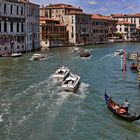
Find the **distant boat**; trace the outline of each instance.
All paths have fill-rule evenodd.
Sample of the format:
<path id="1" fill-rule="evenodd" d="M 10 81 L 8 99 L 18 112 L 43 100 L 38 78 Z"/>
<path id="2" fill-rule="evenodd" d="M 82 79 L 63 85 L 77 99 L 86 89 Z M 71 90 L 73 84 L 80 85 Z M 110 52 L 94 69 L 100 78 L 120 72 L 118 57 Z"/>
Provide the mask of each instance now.
<path id="1" fill-rule="evenodd" d="M 138 67 L 137 64 L 133 63 L 132 64 L 130 68 L 131 70 L 137 72 L 138 71 Z"/>
<path id="2" fill-rule="evenodd" d="M 128 53 L 127 58 L 129 60 L 137 60 L 138 56 L 138 54 L 134 52 L 135 53 Z"/>
<path id="3" fill-rule="evenodd" d="M 70 73 L 70 69 L 67 67 L 63 67 L 65 66 L 61 67 L 55 71 L 55 72 L 52 77 L 55 81 L 60 82 L 64 81 L 69 75 Z"/>
<path id="4" fill-rule="evenodd" d="M 80 57 L 84 57 L 85 58 L 91 56 L 90 52 L 86 50 L 84 50 L 80 52 Z"/>
<path id="5" fill-rule="evenodd" d="M 131 121 L 129 122 L 134 121 L 135 121 L 140 119 L 140 114 L 135 113 L 133 114 L 132 114 L 126 111 L 125 107 L 121 107 L 120 105 L 116 103 L 108 96 L 106 92 L 105 91 L 105 95 L 104 95 L 107 106 L 112 113 L 113 113 L 120 118 L 126 120 L 127 121 Z"/>
<path id="6" fill-rule="evenodd" d="M 63 81 L 61 88 L 62 86 L 62 90 L 66 91 L 75 92 L 77 89 L 80 82 L 80 77 L 77 75 L 73 75 L 75 74 L 70 73 L 70 75 L 66 78 L 64 82 Z"/>
<path id="7" fill-rule="evenodd" d="M 124 54 L 124 50 L 122 49 L 115 51 L 114 55 L 115 53 L 115 56 L 122 55 Z"/>
<path id="8" fill-rule="evenodd" d="M 41 54 L 33 54 L 32 58 L 30 59 L 33 60 L 37 60 L 35 61 L 39 60 L 43 60 L 41 59 L 45 58 L 45 56 Z"/>
<path id="9" fill-rule="evenodd" d="M 13 53 L 12 52 L 11 57 L 21 57 L 22 55 L 22 53 Z"/>

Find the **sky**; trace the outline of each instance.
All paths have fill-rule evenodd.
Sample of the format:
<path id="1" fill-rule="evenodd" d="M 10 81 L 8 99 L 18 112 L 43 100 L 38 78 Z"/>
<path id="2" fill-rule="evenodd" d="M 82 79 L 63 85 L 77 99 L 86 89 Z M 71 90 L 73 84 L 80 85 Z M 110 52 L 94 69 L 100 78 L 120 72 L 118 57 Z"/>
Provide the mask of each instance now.
<path id="1" fill-rule="evenodd" d="M 118 13 L 128 14 L 133 13 L 140 13 L 140 0 L 30 0 L 30 1 L 40 5 L 47 5 L 51 3 L 54 4 L 59 3 L 70 4 L 80 8 L 83 9 L 84 12 L 94 14 L 99 14 L 108 15 Z"/>

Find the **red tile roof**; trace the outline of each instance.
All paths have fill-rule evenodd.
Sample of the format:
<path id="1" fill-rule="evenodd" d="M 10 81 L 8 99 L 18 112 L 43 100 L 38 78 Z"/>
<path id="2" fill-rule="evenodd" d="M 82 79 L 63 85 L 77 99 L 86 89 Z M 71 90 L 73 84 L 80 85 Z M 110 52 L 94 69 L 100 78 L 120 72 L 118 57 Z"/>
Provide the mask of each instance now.
<path id="1" fill-rule="evenodd" d="M 91 14 L 85 13 L 81 11 L 72 10 L 68 12 L 68 15 L 73 15 L 77 14 L 86 15 L 90 15 L 91 17 Z"/>
<path id="2" fill-rule="evenodd" d="M 98 14 L 93 14 L 92 17 L 92 19 L 96 19 L 103 20 L 116 21 L 111 18 L 111 17 Z"/>
<path id="3" fill-rule="evenodd" d="M 63 4 L 62 3 L 58 4 L 50 4 L 44 7 L 43 5 L 40 9 L 48 8 L 55 9 L 74 9 L 82 11 L 83 10 L 79 8 L 81 7 L 76 7 L 72 5 L 67 4 Z"/>
<path id="4" fill-rule="evenodd" d="M 119 25 L 134 25 L 136 24 L 125 21 L 120 21 L 116 23 Z"/>
<path id="5" fill-rule="evenodd" d="M 137 14 L 112 14 L 110 15 L 114 18 L 118 18 L 131 17 L 140 17 L 140 13 L 135 13 Z"/>

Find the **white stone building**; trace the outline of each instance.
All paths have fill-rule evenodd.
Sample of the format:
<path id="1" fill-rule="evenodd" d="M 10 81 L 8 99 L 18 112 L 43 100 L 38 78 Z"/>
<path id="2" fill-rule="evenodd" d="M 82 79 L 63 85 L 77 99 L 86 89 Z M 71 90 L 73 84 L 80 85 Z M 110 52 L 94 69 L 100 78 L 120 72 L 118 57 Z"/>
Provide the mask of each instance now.
<path id="1" fill-rule="evenodd" d="M 126 21 L 119 21 L 117 24 L 116 29 L 117 27 L 117 33 L 120 33 L 125 41 L 135 41 L 136 39 L 136 24 L 134 23 L 130 23 Z"/>
<path id="2" fill-rule="evenodd" d="M 29 1 L 23 0 L 1 0 L 0 3 L 0 55 L 11 54 L 9 53 L 18 52 L 24 52 L 30 49 L 30 50 L 36 48 L 40 48 L 39 35 L 39 6 L 31 3 Z M 28 28 L 29 21 L 35 25 L 35 27 L 33 26 L 36 30 L 35 31 L 37 31 L 35 35 L 34 32 L 34 30 L 28 30 L 29 27 Z M 29 11 L 33 13 L 30 16 L 28 15 Z M 38 45 L 34 46 L 33 47 L 33 43 L 33 42 Z M 35 36 L 33 41 L 32 39 L 33 34 Z M 27 39 L 29 35 L 30 33 L 30 39 Z M 32 44 L 31 45 L 31 40 L 32 40 Z M 35 7 L 34 9 L 31 7 Z M 30 46 L 27 45 L 30 44 Z"/>

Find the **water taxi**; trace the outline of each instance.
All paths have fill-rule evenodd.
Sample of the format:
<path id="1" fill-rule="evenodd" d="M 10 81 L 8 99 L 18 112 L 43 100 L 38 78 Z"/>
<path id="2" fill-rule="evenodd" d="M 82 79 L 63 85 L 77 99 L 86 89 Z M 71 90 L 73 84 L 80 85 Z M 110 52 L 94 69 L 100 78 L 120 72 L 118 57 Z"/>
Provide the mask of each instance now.
<path id="1" fill-rule="evenodd" d="M 65 66 L 61 67 L 55 71 L 55 72 L 52 77 L 55 81 L 57 81 L 61 82 L 65 80 L 69 75 L 70 73 L 70 69 L 67 67 L 63 67 Z"/>
<path id="2" fill-rule="evenodd" d="M 80 81 L 80 76 L 70 73 L 70 75 L 66 78 L 64 82 L 63 81 L 61 88 L 62 86 L 62 90 L 66 91 L 75 92 L 77 89 L 79 85 Z"/>

